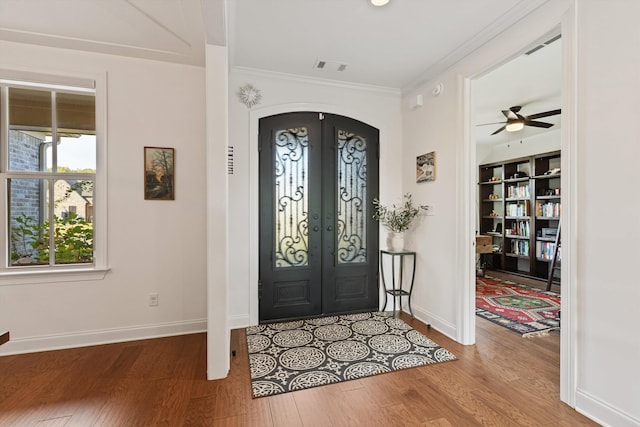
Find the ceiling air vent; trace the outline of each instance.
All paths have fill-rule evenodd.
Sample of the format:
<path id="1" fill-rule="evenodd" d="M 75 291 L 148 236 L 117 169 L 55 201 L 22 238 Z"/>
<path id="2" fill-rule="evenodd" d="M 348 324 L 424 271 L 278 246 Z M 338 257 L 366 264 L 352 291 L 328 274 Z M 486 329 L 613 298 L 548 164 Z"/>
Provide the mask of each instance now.
<path id="1" fill-rule="evenodd" d="M 315 63 L 313 68 L 321 70 L 342 72 L 345 71 L 348 65 L 344 63 L 337 61 L 317 60 Z"/>
<path id="2" fill-rule="evenodd" d="M 539 50 L 551 44 L 557 40 L 561 38 L 561 34 L 559 34 L 537 46 L 526 52 L 525 51 L 525 55 L 530 55 Z"/>
<path id="3" fill-rule="evenodd" d="M 526 55 L 530 55 L 539 50 L 540 49 L 544 48 L 544 45 L 539 45 L 530 50 L 525 53 Z"/>

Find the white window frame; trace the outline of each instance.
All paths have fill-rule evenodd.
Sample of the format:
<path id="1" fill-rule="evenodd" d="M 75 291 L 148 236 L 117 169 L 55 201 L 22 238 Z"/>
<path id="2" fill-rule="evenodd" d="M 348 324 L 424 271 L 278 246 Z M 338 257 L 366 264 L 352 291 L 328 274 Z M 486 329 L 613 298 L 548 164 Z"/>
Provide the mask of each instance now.
<path id="1" fill-rule="evenodd" d="M 0 236 L 3 242 L 0 252 L 0 285 L 11 285 L 79 281 L 102 280 L 109 270 L 107 262 L 107 130 L 106 122 L 107 106 L 106 74 L 88 77 L 60 76 L 21 71 L 0 69 L 0 112 Z M 94 253 L 93 263 L 68 265 L 8 267 L 8 261 L 10 254 L 7 221 L 8 211 L 6 185 L 7 175 L 16 175 L 8 170 L 8 114 L 7 87 L 38 88 L 55 91 L 95 94 L 96 134 L 96 169 L 94 185 L 93 213 Z"/>

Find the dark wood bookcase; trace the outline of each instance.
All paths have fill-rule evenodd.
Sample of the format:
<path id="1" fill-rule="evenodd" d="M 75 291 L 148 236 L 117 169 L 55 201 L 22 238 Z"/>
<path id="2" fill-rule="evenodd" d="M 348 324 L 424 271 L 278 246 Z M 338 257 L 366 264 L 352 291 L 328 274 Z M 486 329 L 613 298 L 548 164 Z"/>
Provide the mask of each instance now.
<path id="1" fill-rule="evenodd" d="M 559 224 L 561 208 L 560 171 L 561 151 L 557 151 L 500 162 L 479 165 L 479 234 L 492 236 L 493 253 L 483 255 L 484 268 L 491 270 L 499 270 L 546 280 L 548 276 L 549 266 L 553 253 L 555 237 Z"/>

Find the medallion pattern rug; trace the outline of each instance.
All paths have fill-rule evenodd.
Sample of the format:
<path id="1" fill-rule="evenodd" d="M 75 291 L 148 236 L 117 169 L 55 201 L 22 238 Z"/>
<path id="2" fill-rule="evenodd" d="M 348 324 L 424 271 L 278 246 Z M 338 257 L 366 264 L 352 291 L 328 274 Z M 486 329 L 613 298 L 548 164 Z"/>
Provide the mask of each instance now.
<path id="1" fill-rule="evenodd" d="M 253 397 L 262 397 L 354 379 L 407 368 L 455 360 L 454 355 L 388 312 L 372 312 L 266 324 L 250 327 L 246 329 Z"/>
<path id="2" fill-rule="evenodd" d="M 488 277 L 476 277 L 476 314 L 490 321 L 519 333 L 524 337 L 528 338 L 540 335 L 546 335 L 549 331 L 559 329 L 560 325 L 560 295 L 554 292 L 546 291 L 504 280 Z"/>

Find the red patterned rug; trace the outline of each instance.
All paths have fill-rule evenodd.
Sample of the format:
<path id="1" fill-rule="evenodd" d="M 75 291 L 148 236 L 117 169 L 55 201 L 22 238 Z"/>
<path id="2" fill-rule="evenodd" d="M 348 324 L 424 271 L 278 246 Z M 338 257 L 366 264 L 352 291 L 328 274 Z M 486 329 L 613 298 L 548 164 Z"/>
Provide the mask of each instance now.
<path id="1" fill-rule="evenodd" d="M 488 277 L 476 277 L 476 314 L 490 321 L 519 333 L 525 337 L 530 337 L 540 335 L 546 335 L 549 331 L 560 329 L 560 295 L 556 293 L 522 285 L 509 281 Z"/>

